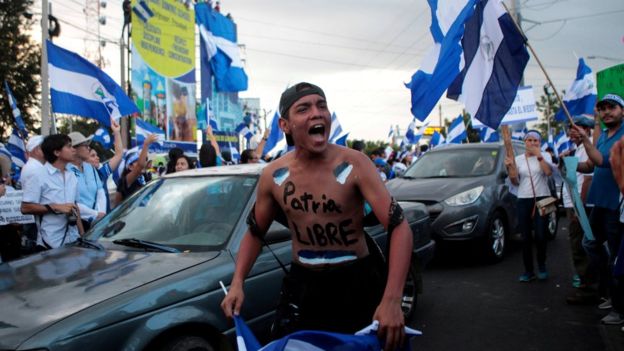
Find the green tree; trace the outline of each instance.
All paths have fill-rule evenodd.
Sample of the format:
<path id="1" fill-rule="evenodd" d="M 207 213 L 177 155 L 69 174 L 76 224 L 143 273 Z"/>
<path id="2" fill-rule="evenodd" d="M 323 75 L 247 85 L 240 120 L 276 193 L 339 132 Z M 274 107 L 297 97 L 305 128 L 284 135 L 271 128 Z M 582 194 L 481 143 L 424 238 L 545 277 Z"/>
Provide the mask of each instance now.
<path id="1" fill-rule="evenodd" d="M 536 101 L 537 109 L 539 111 L 543 114 L 544 120 L 535 125 L 535 129 L 539 130 L 545 138 L 548 134 L 548 119 L 550 122 L 550 126 L 553 131 L 553 135 L 556 135 L 563 127 L 562 123 L 554 121 L 554 115 L 557 113 L 561 106 L 555 94 L 549 84 L 543 85 L 543 95 L 540 96 L 538 101 Z M 565 94 L 564 90 L 561 94 Z"/>
<path id="2" fill-rule="evenodd" d="M 0 1 L 0 54 L 0 79 L 7 81 L 10 86 L 27 128 L 31 132 L 38 132 L 39 128 L 34 125 L 39 123 L 39 118 L 35 118 L 34 113 L 38 111 L 39 102 L 40 60 L 40 48 L 27 33 L 32 27 L 35 21 L 26 11 L 33 5 L 33 0 L 11 0 L 7 1 Z M 0 137 L 5 136 L 11 132 L 14 120 L 4 87 L 0 94 L 2 100 L 0 104 Z"/>

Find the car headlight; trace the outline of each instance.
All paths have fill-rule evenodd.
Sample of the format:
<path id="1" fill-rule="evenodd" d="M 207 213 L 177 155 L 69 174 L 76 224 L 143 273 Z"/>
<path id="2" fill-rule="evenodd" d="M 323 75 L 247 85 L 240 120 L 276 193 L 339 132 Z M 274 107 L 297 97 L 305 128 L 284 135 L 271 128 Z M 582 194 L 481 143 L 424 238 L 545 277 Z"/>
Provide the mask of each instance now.
<path id="1" fill-rule="evenodd" d="M 460 206 L 470 204 L 475 202 L 483 192 L 484 188 L 483 186 L 479 186 L 460 193 L 448 198 L 444 201 L 447 205 L 452 206 Z"/>

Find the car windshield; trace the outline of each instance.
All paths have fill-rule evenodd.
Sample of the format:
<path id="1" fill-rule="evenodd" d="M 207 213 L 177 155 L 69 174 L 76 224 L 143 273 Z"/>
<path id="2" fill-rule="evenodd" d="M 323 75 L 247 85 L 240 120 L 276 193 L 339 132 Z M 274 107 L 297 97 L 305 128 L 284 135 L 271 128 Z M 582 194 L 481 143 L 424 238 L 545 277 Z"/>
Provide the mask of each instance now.
<path id="1" fill-rule="evenodd" d="M 208 176 L 206 177 L 186 177 L 162 179 L 152 182 L 122 203 L 95 225 L 87 234 L 88 238 L 102 242 L 126 243 L 131 240 L 134 246 L 138 241 L 161 245 L 182 251 L 198 251 L 220 249 L 225 245 L 256 186 L 257 178 L 252 176 Z"/>
<path id="2" fill-rule="evenodd" d="M 443 150 L 427 153 L 418 159 L 413 166 L 405 172 L 404 177 L 411 178 L 457 178 L 483 176 L 491 173 L 494 171 L 498 155 L 498 149 L 475 149 L 456 149 Z"/>

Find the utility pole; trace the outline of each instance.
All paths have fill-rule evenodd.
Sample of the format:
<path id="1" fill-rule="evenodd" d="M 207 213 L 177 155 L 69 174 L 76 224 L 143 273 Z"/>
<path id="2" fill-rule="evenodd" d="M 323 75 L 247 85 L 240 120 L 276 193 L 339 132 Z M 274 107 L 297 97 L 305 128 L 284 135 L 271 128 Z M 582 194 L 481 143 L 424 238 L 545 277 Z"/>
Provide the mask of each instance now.
<path id="1" fill-rule="evenodd" d="M 48 0 L 42 0 L 42 16 L 41 20 L 42 34 L 42 44 L 41 67 L 41 116 L 42 120 L 41 129 L 41 135 L 46 136 L 50 134 L 50 114 L 49 91 L 48 63 L 47 52 L 47 45 L 46 45 L 49 35 L 48 29 L 49 23 L 48 14 L 49 16 L 49 7 Z"/>

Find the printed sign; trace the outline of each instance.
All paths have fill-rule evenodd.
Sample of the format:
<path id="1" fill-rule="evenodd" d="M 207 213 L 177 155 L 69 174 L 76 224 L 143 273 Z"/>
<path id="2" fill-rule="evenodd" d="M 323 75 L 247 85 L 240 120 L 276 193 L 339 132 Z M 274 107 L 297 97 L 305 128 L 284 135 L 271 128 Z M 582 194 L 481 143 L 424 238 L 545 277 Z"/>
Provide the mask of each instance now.
<path id="1" fill-rule="evenodd" d="M 0 225 L 13 224 L 21 224 L 34 223 L 34 215 L 25 215 L 21 213 L 22 191 L 11 191 L 7 190 L 6 194 L 0 198 Z"/>
<path id="2" fill-rule="evenodd" d="M 538 118 L 536 103 L 532 86 L 525 86 L 518 89 L 515 99 L 511 107 L 502 120 L 501 125 L 509 125 L 537 120 Z M 475 118 L 472 118 L 472 128 L 482 128 L 486 126 Z"/>

